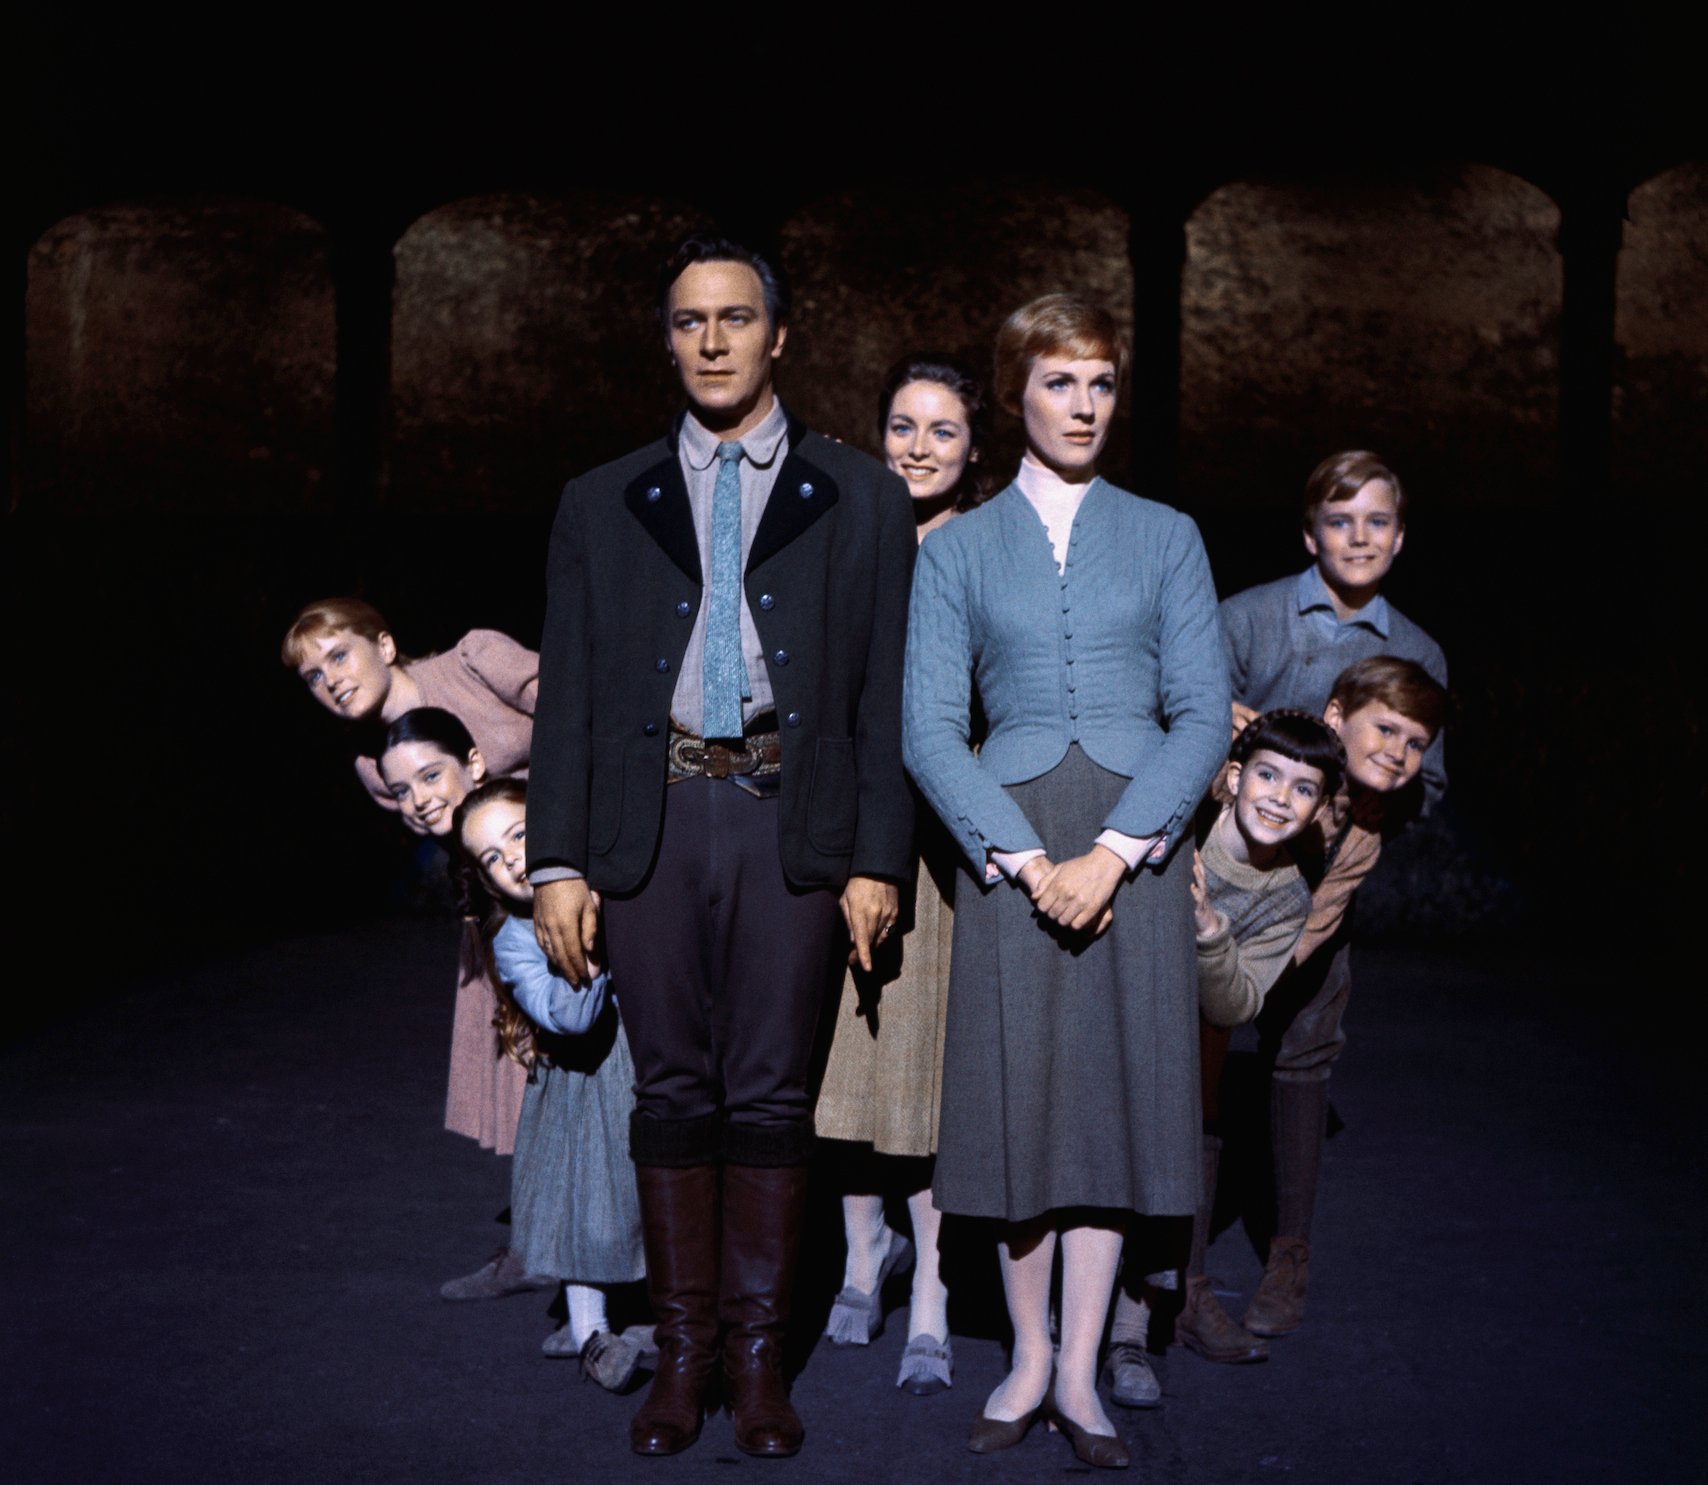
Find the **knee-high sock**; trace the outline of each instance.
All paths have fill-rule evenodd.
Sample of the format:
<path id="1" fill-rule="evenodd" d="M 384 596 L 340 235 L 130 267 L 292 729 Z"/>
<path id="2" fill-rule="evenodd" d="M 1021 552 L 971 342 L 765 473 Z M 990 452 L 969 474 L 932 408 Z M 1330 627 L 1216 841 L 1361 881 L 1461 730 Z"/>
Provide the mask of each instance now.
<path id="1" fill-rule="evenodd" d="M 1222 1140 L 1217 1136 L 1205 1134 L 1202 1140 L 1202 1191 L 1199 1205 L 1194 1215 L 1189 1256 L 1186 1272 L 1189 1277 L 1205 1273 L 1206 1254 L 1215 1204 Z"/>
<path id="2" fill-rule="evenodd" d="M 1318 1186 L 1328 1103 L 1328 1080 L 1302 1082 L 1275 1079 L 1271 1083 L 1271 1129 L 1277 1200 L 1277 1236 L 1309 1239 Z"/>

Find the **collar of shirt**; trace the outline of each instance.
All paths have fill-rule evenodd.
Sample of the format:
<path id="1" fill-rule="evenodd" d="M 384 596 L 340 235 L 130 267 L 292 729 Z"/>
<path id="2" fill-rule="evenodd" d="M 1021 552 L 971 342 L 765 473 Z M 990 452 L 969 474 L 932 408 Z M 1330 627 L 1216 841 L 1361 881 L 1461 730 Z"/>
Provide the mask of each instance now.
<path id="1" fill-rule="evenodd" d="M 787 415 L 779 399 L 773 397 L 771 408 L 763 420 L 740 439 L 744 458 L 759 468 L 766 468 L 774 461 L 787 433 Z M 689 411 L 684 418 L 679 435 L 681 451 L 689 466 L 697 470 L 705 470 L 714 460 L 719 443 L 729 441 L 709 430 Z"/>
<path id="2" fill-rule="evenodd" d="M 1298 581 L 1297 600 L 1298 611 L 1301 615 L 1319 610 L 1326 610 L 1328 618 L 1338 625 L 1356 625 L 1368 628 L 1385 640 L 1389 637 L 1389 610 L 1385 597 L 1379 594 L 1361 610 L 1346 620 L 1340 620 L 1333 603 L 1332 597 L 1317 567 L 1313 564 L 1301 573 Z"/>

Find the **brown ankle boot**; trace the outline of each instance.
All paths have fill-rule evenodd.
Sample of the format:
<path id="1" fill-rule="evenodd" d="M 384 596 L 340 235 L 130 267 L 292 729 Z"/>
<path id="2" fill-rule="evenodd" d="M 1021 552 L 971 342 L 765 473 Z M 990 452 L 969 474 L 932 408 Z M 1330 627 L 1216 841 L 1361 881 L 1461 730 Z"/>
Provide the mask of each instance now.
<path id="1" fill-rule="evenodd" d="M 718 1168 L 714 1165 L 677 1168 L 636 1165 L 649 1292 L 656 1321 L 658 1361 L 648 1397 L 630 1422 L 631 1445 L 638 1454 L 671 1455 L 689 1447 L 700 1434 L 705 1395 L 716 1361 L 718 1282 Z"/>
<path id="2" fill-rule="evenodd" d="M 1297 1330 L 1302 1322 L 1308 1278 L 1309 1242 L 1293 1237 L 1276 1237 L 1272 1242 L 1267 1264 L 1261 1282 L 1244 1316 L 1244 1328 L 1260 1337 L 1284 1336 Z"/>
<path id="3" fill-rule="evenodd" d="M 1187 1276 L 1184 1308 L 1175 1323 L 1175 1337 L 1206 1360 L 1235 1364 L 1266 1361 L 1270 1353 L 1267 1342 L 1243 1328 L 1229 1316 L 1216 1297 L 1207 1275 L 1195 1274 Z"/>
<path id="4" fill-rule="evenodd" d="M 791 1404 L 782 1371 L 783 1338 L 790 1305 L 807 1184 L 807 1168 L 797 1165 L 768 1168 L 729 1163 L 724 1166 L 722 1267 L 720 1314 L 729 1327 L 722 1353 L 726 1398 L 733 1416 L 735 1445 L 750 1455 L 773 1457 L 793 1455 L 800 1447 L 805 1430 Z"/>

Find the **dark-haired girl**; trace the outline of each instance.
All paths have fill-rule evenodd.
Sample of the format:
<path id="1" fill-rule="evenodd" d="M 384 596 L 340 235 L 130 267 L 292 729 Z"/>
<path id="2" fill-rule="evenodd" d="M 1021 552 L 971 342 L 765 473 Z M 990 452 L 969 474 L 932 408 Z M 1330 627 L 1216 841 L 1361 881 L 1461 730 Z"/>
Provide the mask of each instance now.
<path id="1" fill-rule="evenodd" d="M 815 1121 L 820 1136 L 871 1146 L 872 1158 L 846 1162 L 851 1191 L 843 1198 L 847 1253 L 844 1283 L 828 1319 L 826 1334 L 837 1345 L 866 1344 L 883 1328 L 882 1289 L 886 1277 L 915 1261 L 908 1336 L 896 1385 L 924 1397 L 952 1384 L 952 1356 L 947 1324 L 947 1292 L 939 1272 L 938 1240 L 941 1217 L 931 1197 L 932 1158 L 936 1150 L 952 913 L 953 848 L 927 809 L 918 811 L 921 853 L 911 926 L 888 942 L 871 977 L 852 968 L 845 982 Z M 901 359 L 886 376 L 877 408 L 885 463 L 908 482 L 920 539 L 988 494 L 986 409 L 983 387 L 960 363 L 944 355 L 914 355 Z M 912 1243 L 884 1220 L 884 1193 L 905 1194 L 913 1237 Z"/>

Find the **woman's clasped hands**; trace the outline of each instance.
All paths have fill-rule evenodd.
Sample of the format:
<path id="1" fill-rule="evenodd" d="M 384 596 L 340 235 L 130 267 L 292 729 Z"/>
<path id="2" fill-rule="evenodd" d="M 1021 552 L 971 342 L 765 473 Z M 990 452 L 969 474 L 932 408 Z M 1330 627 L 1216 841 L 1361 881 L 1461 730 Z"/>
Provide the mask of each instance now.
<path id="1" fill-rule="evenodd" d="M 1027 892 L 1039 914 L 1068 932 L 1088 932 L 1093 939 L 1107 930 L 1113 919 L 1112 898 L 1128 868 L 1118 854 L 1098 843 L 1085 854 L 1057 864 L 1044 855 L 1027 860 L 1018 873 L 1019 883 Z"/>

